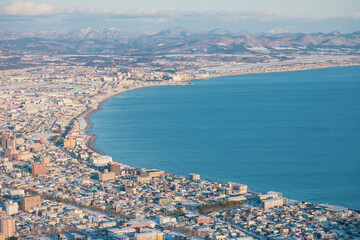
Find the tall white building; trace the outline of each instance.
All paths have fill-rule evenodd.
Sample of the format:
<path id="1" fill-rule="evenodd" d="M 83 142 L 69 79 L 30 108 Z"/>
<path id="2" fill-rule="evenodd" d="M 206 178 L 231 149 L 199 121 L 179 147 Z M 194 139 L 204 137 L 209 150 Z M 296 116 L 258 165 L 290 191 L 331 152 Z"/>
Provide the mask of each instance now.
<path id="1" fill-rule="evenodd" d="M 10 215 L 17 214 L 18 212 L 19 206 L 17 202 L 9 201 L 5 204 L 6 212 L 6 214 L 10 216 Z"/>

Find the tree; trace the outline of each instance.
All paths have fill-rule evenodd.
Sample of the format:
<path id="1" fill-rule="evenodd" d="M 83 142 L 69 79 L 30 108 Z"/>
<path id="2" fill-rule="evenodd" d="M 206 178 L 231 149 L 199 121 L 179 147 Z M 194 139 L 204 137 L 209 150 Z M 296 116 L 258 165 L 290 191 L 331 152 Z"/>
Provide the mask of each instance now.
<path id="1" fill-rule="evenodd" d="M 59 140 L 59 136 L 57 135 L 56 135 L 50 138 L 51 143 L 52 142 L 57 142 Z"/>

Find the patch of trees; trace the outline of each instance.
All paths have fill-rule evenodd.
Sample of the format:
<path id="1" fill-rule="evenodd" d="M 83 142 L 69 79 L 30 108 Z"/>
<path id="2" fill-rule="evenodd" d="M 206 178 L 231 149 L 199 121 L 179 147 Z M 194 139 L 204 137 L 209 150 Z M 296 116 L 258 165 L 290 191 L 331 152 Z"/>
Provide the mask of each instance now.
<path id="1" fill-rule="evenodd" d="M 206 204 L 199 206 L 195 207 L 198 212 L 203 214 L 206 213 L 223 210 L 231 209 L 236 208 L 240 208 L 244 206 L 244 203 L 240 201 L 227 201 L 220 202 L 212 204 Z"/>
<path id="2" fill-rule="evenodd" d="M 60 137 L 57 135 L 56 135 L 50 138 L 51 143 L 52 142 L 57 142 L 58 141 Z"/>
<path id="3" fill-rule="evenodd" d="M 168 216 L 172 216 L 176 217 L 179 216 L 183 216 L 186 214 L 182 211 L 184 210 L 178 209 L 173 210 L 169 211 L 164 215 Z"/>

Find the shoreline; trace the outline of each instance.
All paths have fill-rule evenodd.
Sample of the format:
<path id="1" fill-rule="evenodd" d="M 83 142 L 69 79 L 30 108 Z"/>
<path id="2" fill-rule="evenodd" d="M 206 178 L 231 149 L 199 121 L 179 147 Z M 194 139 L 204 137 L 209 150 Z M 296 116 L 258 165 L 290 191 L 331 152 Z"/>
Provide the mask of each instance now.
<path id="1" fill-rule="evenodd" d="M 290 69 L 282 71 L 278 70 L 272 71 L 245 72 L 242 73 L 224 74 L 202 78 L 193 79 L 185 80 L 173 83 L 159 84 L 147 86 L 136 87 L 123 90 L 116 93 L 113 93 L 107 96 L 103 99 L 98 102 L 96 108 L 91 108 L 84 113 L 78 117 L 79 119 L 83 118 L 86 122 L 86 126 L 84 130 L 82 130 L 84 135 L 86 135 L 85 146 L 88 148 L 101 155 L 107 155 L 94 147 L 93 144 L 96 138 L 96 134 L 88 134 L 87 132 L 91 127 L 92 124 L 89 119 L 89 116 L 98 111 L 102 109 L 103 104 L 114 97 L 123 93 L 138 89 L 146 88 L 150 87 L 167 86 L 187 85 L 190 81 L 199 80 L 204 80 L 212 78 L 217 78 L 229 76 L 237 76 L 251 74 L 277 73 L 286 72 L 292 72 L 312 70 L 330 68 L 345 67 L 360 66 L 360 64 L 342 65 L 334 65 L 328 66 L 324 66 L 310 67 L 302 69 Z M 121 164 L 127 165 L 126 164 L 118 162 Z"/>
<path id="2" fill-rule="evenodd" d="M 300 69 L 296 69 L 278 70 L 270 70 L 262 71 L 244 72 L 232 73 L 224 74 L 220 74 L 215 76 L 205 77 L 207 78 L 193 79 L 187 81 L 199 80 L 203 80 L 206 79 L 223 77 L 230 76 L 236 76 L 254 74 L 260 74 L 273 73 L 292 72 L 296 72 L 312 70 L 323 69 L 333 68 L 344 67 L 349 67 L 360 66 L 360 63 L 355 63 L 357 64 L 353 64 L 347 65 L 348 64 L 338 65 L 333 64 L 335 65 L 324 66 L 310 67 Z"/>
<path id="3" fill-rule="evenodd" d="M 86 139 L 84 145 L 89 149 L 101 155 L 107 155 L 99 150 L 94 147 L 93 144 L 96 138 L 96 134 L 88 134 L 87 132 L 91 127 L 92 124 L 90 120 L 89 121 L 89 116 L 98 111 L 102 109 L 103 104 L 114 97 L 123 93 L 131 91 L 136 89 L 140 89 L 150 87 L 165 86 L 184 85 L 182 84 L 155 84 L 157 85 L 144 86 L 131 88 L 122 90 L 118 92 L 108 95 L 104 98 L 100 100 L 97 104 L 95 108 L 90 108 L 84 113 L 80 116 L 78 116 L 79 120 L 83 118 L 86 123 L 86 126 L 82 131 L 85 136 L 86 134 Z M 124 165 L 126 164 L 122 163 L 120 163 Z"/>
<path id="4" fill-rule="evenodd" d="M 332 68 L 345 67 L 360 66 L 360 64 L 354 64 L 352 65 L 344 65 L 338 66 L 340 65 L 326 66 L 327 67 L 321 66 L 316 68 L 298 69 L 295 70 L 293 69 L 285 71 L 272 71 L 264 72 L 266 71 L 248 73 L 232 74 L 226 74 L 204 78 L 190 79 L 185 81 L 181 81 L 174 83 L 167 83 L 161 82 L 160 84 L 156 84 L 147 86 L 136 87 L 122 90 L 116 93 L 111 94 L 102 99 L 97 103 L 96 108 L 91 108 L 80 116 L 79 115 L 79 119 L 83 118 L 86 122 L 86 127 L 82 130 L 84 135 L 86 135 L 85 146 L 98 154 L 102 155 L 106 155 L 106 154 L 95 148 L 93 144 L 96 138 L 96 134 L 88 134 L 87 132 L 91 127 L 92 124 L 89 119 L 90 115 L 102 109 L 103 104 L 114 97 L 123 93 L 138 89 L 150 87 L 166 86 L 187 85 L 190 81 L 199 80 L 206 80 L 212 78 L 217 78 L 229 76 L 233 76 L 251 74 L 275 73 L 280 72 L 292 72 L 312 70 Z M 114 160 L 114 161 L 123 166 L 131 168 L 135 168 L 133 166 Z M 265 193 L 259 190 L 252 190 L 249 192 L 261 193 Z M 305 200 L 297 200 L 293 198 L 291 199 L 295 201 L 308 202 Z M 351 207 L 347 208 L 355 211 L 360 211 Z M 218 182 L 218 181 L 211 179 L 205 179 L 208 180 Z M 317 205 L 320 204 L 324 204 L 324 203 L 313 203 Z M 335 206 L 336 205 L 325 203 L 328 205 Z"/>

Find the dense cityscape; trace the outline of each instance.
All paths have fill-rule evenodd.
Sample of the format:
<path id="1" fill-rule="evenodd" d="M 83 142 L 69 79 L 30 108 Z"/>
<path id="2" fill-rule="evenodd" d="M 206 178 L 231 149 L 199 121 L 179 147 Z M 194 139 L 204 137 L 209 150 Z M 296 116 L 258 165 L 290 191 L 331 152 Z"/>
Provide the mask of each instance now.
<path id="1" fill-rule="evenodd" d="M 0 203 L 2 208 L 0 223 L 0 239 L 14 238 L 25 239 L 133 239 L 138 240 L 187 239 L 360 239 L 360 216 L 358 211 L 344 207 L 306 202 L 290 199 L 278 192 L 261 193 L 253 191 L 244 183 L 221 183 L 202 179 L 197 173 L 191 173 L 187 176 L 179 176 L 156 169 L 138 169 L 115 161 L 110 157 L 99 152 L 92 146 L 95 136 L 86 133 L 90 126 L 87 116 L 101 108 L 102 103 L 115 95 L 137 88 L 166 85 L 190 85 L 189 80 L 240 74 L 304 70 L 318 68 L 359 65 L 359 56 L 350 54 L 293 54 L 290 59 L 269 58 L 264 60 L 261 55 L 204 55 L 162 56 L 146 59 L 142 57 L 104 56 L 73 56 L 1 55 L 2 69 L 0 76 L 0 121 L 1 143 L 0 151 L 1 185 Z M 11 60 L 16 58 L 16 68 Z"/>

